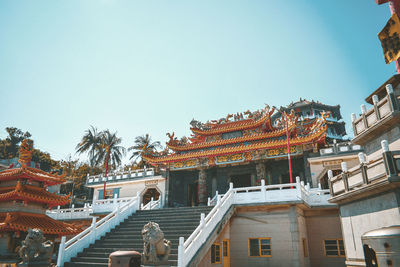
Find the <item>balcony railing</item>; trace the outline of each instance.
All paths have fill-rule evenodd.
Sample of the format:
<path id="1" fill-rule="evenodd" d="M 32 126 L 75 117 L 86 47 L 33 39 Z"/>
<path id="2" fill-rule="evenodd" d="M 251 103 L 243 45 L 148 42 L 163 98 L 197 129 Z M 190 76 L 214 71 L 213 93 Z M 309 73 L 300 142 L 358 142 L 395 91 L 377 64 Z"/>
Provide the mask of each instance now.
<path id="1" fill-rule="evenodd" d="M 134 179 L 146 177 L 153 176 L 155 175 L 155 171 L 153 167 L 148 169 L 142 169 L 125 171 L 109 173 L 107 177 L 106 178 L 104 174 L 102 174 L 91 176 L 88 175 L 86 183 L 88 185 L 102 183 L 104 183 L 104 181 L 109 182 L 113 182 L 122 181 L 130 179 Z"/>
<path id="2" fill-rule="evenodd" d="M 81 208 L 75 208 L 73 204 L 71 208 L 61 209 L 59 205 L 57 209 L 49 210 L 47 210 L 46 213 L 48 216 L 56 220 L 72 220 L 85 219 L 89 219 L 93 217 L 89 215 L 93 212 L 93 210 L 91 205 L 85 202 L 85 206 Z"/>
<path id="3" fill-rule="evenodd" d="M 400 113 L 399 104 L 399 99 L 395 96 L 391 83 L 386 86 L 387 95 L 380 100 L 378 98 L 375 94 L 372 98 L 373 102 L 373 106 L 371 109 L 367 110 L 365 105 L 361 105 L 361 109 L 362 113 L 360 117 L 356 119 L 356 116 L 353 112 L 352 117 L 352 122 L 354 134 L 354 139 L 353 141 L 357 143 L 359 136 L 364 135 L 368 132 L 368 130 L 374 127 L 394 113 Z"/>
<path id="4" fill-rule="evenodd" d="M 342 173 L 333 177 L 332 171 L 328 171 L 330 191 L 332 197 L 330 201 L 335 202 L 335 200 L 340 200 L 350 194 L 365 192 L 374 189 L 375 191 L 379 190 L 379 186 L 394 182 L 398 182 L 400 173 L 400 151 L 389 151 L 388 142 L 385 140 L 381 142 L 383 151 L 382 155 L 377 158 L 367 162 L 364 153 L 359 153 L 360 164 L 348 170 L 345 162 L 342 162 Z"/>

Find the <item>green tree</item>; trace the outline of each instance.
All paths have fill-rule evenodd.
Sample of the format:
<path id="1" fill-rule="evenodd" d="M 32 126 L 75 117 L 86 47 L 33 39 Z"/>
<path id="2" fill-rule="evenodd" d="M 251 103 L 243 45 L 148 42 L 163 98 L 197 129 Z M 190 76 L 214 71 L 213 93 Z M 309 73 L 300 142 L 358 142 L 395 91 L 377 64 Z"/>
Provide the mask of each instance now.
<path id="1" fill-rule="evenodd" d="M 8 135 L 4 140 L 0 140 L 0 158 L 7 159 L 18 157 L 18 153 L 19 145 L 24 139 L 31 137 L 31 134 L 28 132 L 24 132 L 21 130 L 15 127 L 7 127 L 5 129 L 8 134 Z"/>
<path id="2" fill-rule="evenodd" d="M 98 158 L 99 152 L 102 148 L 101 149 L 102 132 L 98 132 L 97 128 L 90 126 L 91 127 L 87 130 L 86 130 L 84 135 L 81 140 L 81 141 L 76 147 L 76 152 L 80 154 L 84 153 L 88 153 L 90 165 L 94 167 L 98 161 Z"/>
<path id="3" fill-rule="evenodd" d="M 130 159 L 134 159 L 136 162 L 139 158 L 140 160 L 138 164 L 138 165 L 142 167 L 144 166 L 143 155 L 148 154 L 146 153 L 156 152 L 157 149 L 162 147 L 159 141 L 152 142 L 151 137 L 150 138 L 149 134 L 146 134 L 141 136 L 137 136 L 134 141 L 134 145 L 128 148 L 128 151 L 133 151 L 131 156 Z"/>
<path id="4" fill-rule="evenodd" d="M 97 155 L 97 163 L 103 163 L 105 166 L 105 176 L 107 176 L 108 168 L 110 163 L 113 169 L 121 164 L 121 159 L 126 153 L 125 147 L 119 146 L 123 139 L 117 137 L 116 132 L 112 133 L 108 130 L 103 131 L 101 135 L 101 142 L 100 149 Z"/>

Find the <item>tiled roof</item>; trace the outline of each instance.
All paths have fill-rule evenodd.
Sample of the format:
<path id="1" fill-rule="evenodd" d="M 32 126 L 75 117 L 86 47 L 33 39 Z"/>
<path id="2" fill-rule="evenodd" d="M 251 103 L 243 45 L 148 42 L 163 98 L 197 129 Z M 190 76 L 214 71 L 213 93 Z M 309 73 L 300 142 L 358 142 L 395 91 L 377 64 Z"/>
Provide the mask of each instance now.
<path id="1" fill-rule="evenodd" d="M 66 180 L 64 179 L 65 175 L 61 176 L 54 175 L 43 171 L 39 169 L 28 167 L 23 165 L 22 167 L 10 169 L 5 170 L 0 172 L 0 181 L 13 180 L 20 178 L 24 178 L 37 181 L 43 182 L 44 184 L 49 186 L 59 184 L 65 182 Z"/>
<path id="2" fill-rule="evenodd" d="M 196 134 L 201 135 L 212 135 L 241 130 L 252 128 L 254 128 L 262 125 L 266 120 L 270 118 L 269 116 L 264 116 L 258 120 L 248 119 L 237 121 L 228 122 L 223 124 L 218 124 L 214 125 L 209 129 L 203 130 L 196 128 L 191 128 L 191 131 Z"/>
<path id="3" fill-rule="evenodd" d="M 200 151 L 190 152 L 182 154 L 171 154 L 166 156 L 156 157 L 147 155 L 142 157 L 151 163 L 156 164 L 181 161 L 196 158 L 218 156 L 251 151 L 261 149 L 272 149 L 281 147 L 285 147 L 287 145 L 287 141 L 283 139 L 284 140 L 271 140 L 263 142 L 259 142 L 250 144 L 242 144 L 237 146 L 218 148 L 211 150 Z M 300 137 L 290 138 L 290 144 L 294 146 L 316 142 L 320 140 L 326 136 L 327 130 L 327 124 L 322 126 L 316 127 L 316 130 L 309 135 Z"/>
<path id="4" fill-rule="evenodd" d="M 44 189 L 36 186 L 28 185 L 21 185 L 19 181 L 18 181 L 16 186 L 10 187 L 0 187 L 0 202 L 14 200 L 21 200 L 30 202 L 41 203 L 47 204 L 50 208 L 56 206 L 60 205 L 61 206 L 69 203 L 70 201 L 69 196 L 61 196 L 54 193 L 51 193 Z"/>
<path id="5" fill-rule="evenodd" d="M 70 235 L 74 235 L 82 231 L 78 228 L 70 224 L 55 220 L 43 214 L 37 214 L 21 212 L 8 212 L 6 213 L 0 213 L 0 232 L 17 231 L 21 231 L 26 232 L 30 228 L 38 228 L 42 230 L 44 234 L 63 236 Z"/>

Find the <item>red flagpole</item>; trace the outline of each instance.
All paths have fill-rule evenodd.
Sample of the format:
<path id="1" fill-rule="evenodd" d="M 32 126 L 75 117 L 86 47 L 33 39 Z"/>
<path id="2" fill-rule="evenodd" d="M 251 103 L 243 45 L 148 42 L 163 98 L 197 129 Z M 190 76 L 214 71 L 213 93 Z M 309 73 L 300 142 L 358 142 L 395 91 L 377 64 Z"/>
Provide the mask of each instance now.
<path id="1" fill-rule="evenodd" d="M 285 117 L 286 127 L 286 131 L 287 143 L 288 157 L 289 167 L 290 179 L 290 183 L 293 183 L 292 169 L 291 160 L 290 147 L 289 136 L 288 125 L 287 116 L 285 113 L 286 119 Z"/>

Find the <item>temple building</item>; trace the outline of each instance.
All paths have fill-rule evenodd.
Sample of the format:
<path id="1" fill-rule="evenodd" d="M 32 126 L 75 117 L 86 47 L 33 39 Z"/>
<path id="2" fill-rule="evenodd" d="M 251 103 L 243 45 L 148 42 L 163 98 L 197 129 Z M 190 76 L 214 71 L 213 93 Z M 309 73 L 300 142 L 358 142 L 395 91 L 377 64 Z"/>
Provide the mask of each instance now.
<path id="1" fill-rule="evenodd" d="M 193 206 L 206 204 L 208 197 L 214 196 L 217 191 L 223 193 L 227 191 L 231 182 L 235 188 L 260 185 L 261 180 L 265 178 L 266 184 L 283 184 L 293 182 L 294 177 L 299 176 L 307 182 L 312 182 L 310 172 L 309 164 L 307 160 L 310 156 L 317 155 L 318 149 L 326 145 L 330 127 L 336 126 L 335 136 L 341 136 L 345 135 L 343 124 L 339 120 L 341 119 L 339 106 L 329 106 L 318 103 L 303 101 L 292 105 L 296 110 L 288 108 L 277 111 L 267 105 L 264 109 L 228 115 L 224 118 L 203 123 L 192 119 L 191 124 L 192 135 L 188 138 L 184 137 L 180 139 L 176 138 L 174 133 L 168 135 L 167 149 L 160 153 L 148 154 L 143 157 L 151 164 L 167 169 L 167 199 L 169 206 Z M 290 150 L 292 174 L 291 180 L 288 163 L 288 146 Z M 304 107 L 310 107 L 314 114 L 301 113 Z"/>
<path id="2" fill-rule="evenodd" d="M 342 118 L 340 111 L 340 105 L 333 106 L 324 104 L 318 101 L 309 101 L 305 99 L 301 99 L 297 102 L 293 102 L 286 107 L 280 107 L 280 111 L 283 111 L 289 113 L 292 109 L 298 117 L 300 121 L 304 120 L 313 119 L 316 117 L 321 117 L 323 113 L 329 112 L 329 116 L 325 119 L 329 122 L 327 132 L 326 139 L 328 143 L 333 143 L 333 139 L 339 141 L 344 140 L 344 136 L 346 135 L 345 122 L 341 120 Z M 275 119 L 279 117 L 279 113 L 275 113 L 272 119 Z"/>
<path id="3" fill-rule="evenodd" d="M 16 259 L 15 254 L 16 247 L 20 245 L 26 234 L 29 228 L 37 228 L 41 229 L 48 239 L 54 239 L 58 237 L 74 235 L 80 232 L 81 230 L 69 224 L 58 221 L 46 216 L 46 210 L 52 207 L 65 205 L 70 202 L 69 196 L 61 196 L 46 190 L 48 186 L 56 185 L 65 182 L 64 177 L 54 175 L 35 168 L 29 167 L 32 157 L 33 141 L 25 139 L 22 143 L 20 149 L 20 155 L 17 167 L 4 170 L 0 172 L 0 259 Z"/>

